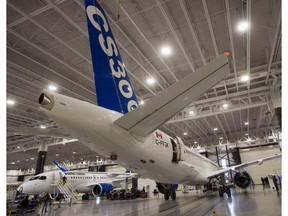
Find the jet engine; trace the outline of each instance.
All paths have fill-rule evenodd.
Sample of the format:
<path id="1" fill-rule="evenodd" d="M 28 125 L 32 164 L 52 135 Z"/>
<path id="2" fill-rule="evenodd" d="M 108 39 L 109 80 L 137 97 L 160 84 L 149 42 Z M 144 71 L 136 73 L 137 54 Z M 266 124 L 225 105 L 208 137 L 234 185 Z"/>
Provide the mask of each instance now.
<path id="1" fill-rule="evenodd" d="M 104 195 L 111 191 L 113 188 L 114 187 L 110 184 L 106 183 L 101 183 L 97 184 L 93 187 L 92 192 L 93 196 L 99 196 Z"/>
<path id="2" fill-rule="evenodd" d="M 250 175 L 247 171 L 242 171 L 244 172 L 236 172 L 236 174 L 234 176 L 234 181 L 237 186 L 243 189 L 247 188 L 251 183 L 252 181 L 252 179 Z"/>

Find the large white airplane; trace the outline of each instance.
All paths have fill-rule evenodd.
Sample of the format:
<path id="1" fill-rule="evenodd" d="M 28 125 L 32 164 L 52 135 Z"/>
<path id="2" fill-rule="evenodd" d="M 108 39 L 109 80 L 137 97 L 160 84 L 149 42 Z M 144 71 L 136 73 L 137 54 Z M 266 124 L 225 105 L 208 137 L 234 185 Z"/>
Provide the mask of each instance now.
<path id="1" fill-rule="evenodd" d="M 116 44 L 105 14 L 98 2 L 94 0 L 85 0 L 87 20 L 89 32 L 97 99 L 97 105 L 45 90 L 40 96 L 39 101 L 42 111 L 92 150 L 106 157 L 115 159 L 120 165 L 151 179 L 155 180 L 159 190 L 164 196 L 167 201 L 171 197 L 174 201 L 176 194 L 177 184 L 193 185 L 206 184 L 213 178 L 221 175 L 226 172 L 238 170 L 234 177 L 235 184 L 243 188 L 248 187 L 251 182 L 251 176 L 240 168 L 261 162 L 281 156 L 277 155 L 228 168 L 221 169 L 213 162 L 203 156 L 188 149 L 179 137 L 174 138 L 157 129 L 175 115 L 229 75 L 228 56 L 222 55 L 157 95 L 138 107 L 138 103 L 129 80 L 127 72 Z M 229 187 L 219 187 L 220 197 L 225 192 L 230 195 Z"/>
<path id="2" fill-rule="evenodd" d="M 27 181 L 20 185 L 17 189 L 18 192 L 25 194 L 29 194 L 33 195 L 38 194 L 42 194 L 43 192 L 51 194 L 58 194 L 63 192 L 59 189 L 58 184 L 63 185 L 63 176 L 67 177 L 67 184 L 71 184 L 73 188 L 79 193 L 86 193 L 81 197 L 84 199 L 88 199 L 90 193 L 94 196 L 98 196 L 105 195 L 113 189 L 122 187 L 124 183 L 128 182 L 133 177 L 139 177 L 139 175 L 135 173 L 127 172 L 123 173 L 113 172 L 88 172 L 70 171 L 62 167 L 57 163 L 54 164 L 61 170 L 45 172 L 34 176 Z"/>

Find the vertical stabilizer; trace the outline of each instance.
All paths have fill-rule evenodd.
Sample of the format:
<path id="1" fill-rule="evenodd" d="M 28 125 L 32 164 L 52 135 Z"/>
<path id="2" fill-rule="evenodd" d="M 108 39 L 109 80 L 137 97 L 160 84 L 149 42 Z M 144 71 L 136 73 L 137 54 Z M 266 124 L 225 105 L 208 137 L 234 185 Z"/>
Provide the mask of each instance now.
<path id="1" fill-rule="evenodd" d="M 117 111 L 122 113 L 126 113 L 138 106 L 136 95 L 134 93 L 124 64 L 113 35 L 107 18 L 103 9 L 96 0 L 85 0 L 86 13 L 90 42 L 91 54 L 93 65 L 97 99 L 97 104 L 108 109 Z"/>

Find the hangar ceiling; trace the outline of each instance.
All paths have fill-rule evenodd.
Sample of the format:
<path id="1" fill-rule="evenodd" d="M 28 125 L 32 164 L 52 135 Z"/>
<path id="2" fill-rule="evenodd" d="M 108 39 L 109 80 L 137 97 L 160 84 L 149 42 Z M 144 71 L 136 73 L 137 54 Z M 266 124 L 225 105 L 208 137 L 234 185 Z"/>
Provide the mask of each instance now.
<path id="1" fill-rule="evenodd" d="M 211 147 L 220 143 L 245 143 L 249 145 L 249 139 L 267 140 L 275 130 L 280 130 L 274 108 L 281 92 L 281 45 L 282 41 L 281 30 L 281 0 L 275 0 L 157 0 L 120 0 L 120 5 L 117 0 L 99 1 L 106 12 L 120 51 L 126 66 L 135 92 L 139 100 L 144 101 L 159 93 L 226 51 L 233 53 L 229 56 L 230 76 L 170 120 L 161 129 L 171 135 L 181 137 L 186 145 L 192 147 Z M 24 1 L 7 0 L 7 98 L 15 101 L 14 105 L 7 104 L 7 169 L 24 169 L 36 166 L 37 150 L 41 144 L 49 145 L 47 164 L 51 164 L 52 160 L 76 162 L 83 160 L 94 160 L 100 157 L 70 136 L 65 137 L 42 135 L 37 135 L 41 125 L 51 129 L 59 129 L 58 125 L 39 111 L 38 98 L 42 90 L 53 84 L 57 86 L 57 92 L 93 103 L 96 101 L 95 90 L 86 21 L 84 1 L 76 0 L 44 0 L 40 1 L 28 0 Z M 250 32 L 238 32 L 237 26 L 241 20 L 247 20 L 250 24 Z M 164 45 L 170 45 L 172 52 L 169 56 L 163 56 L 159 50 Z M 145 83 L 148 77 L 154 77 L 156 81 L 154 86 Z M 243 75 L 249 75 L 250 79 L 246 82 L 241 80 Z M 24 132 L 28 128 L 35 129 L 34 134 Z M 225 102 L 228 107 L 222 107 Z"/>

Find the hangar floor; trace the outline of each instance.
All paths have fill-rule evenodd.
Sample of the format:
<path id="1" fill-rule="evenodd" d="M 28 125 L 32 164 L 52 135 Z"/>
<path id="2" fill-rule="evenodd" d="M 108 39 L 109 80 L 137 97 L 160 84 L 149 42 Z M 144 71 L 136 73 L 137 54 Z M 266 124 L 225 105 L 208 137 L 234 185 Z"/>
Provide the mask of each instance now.
<path id="1" fill-rule="evenodd" d="M 80 216 L 95 215 L 110 215 L 108 216 L 129 215 L 138 216 L 143 215 L 147 216 L 154 215 L 169 215 L 201 216 L 212 215 L 214 210 L 218 215 L 227 215 L 236 216 L 240 215 L 251 216 L 276 216 L 281 215 L 281 193 L 271 189 L 267 189 L 263 190 L 262 186 L 256 186 L 254 190 L 250 189 L 245 192 L 232 190 L 232 197 L 228 198 L 225 194 L 224 198 L 219 198 L 217 193 L 210 193 L 206 194 L 200 193 L 192 193 L 184 194 L 181 192 L 177 193 L 177 201 L 165 201 L 162 194 L 159 198 L 136 199 L 128 201 L 124 200 L 117 200 L 113 201 L 100 198 L 87 201 L 81 201 L 71 206 L 64 203 L 60 209 L 55 205 L 51 205 L 47 213 L 43 214 L 46 216 L 67 215 L 71 216 L 74 215 Z"/>

